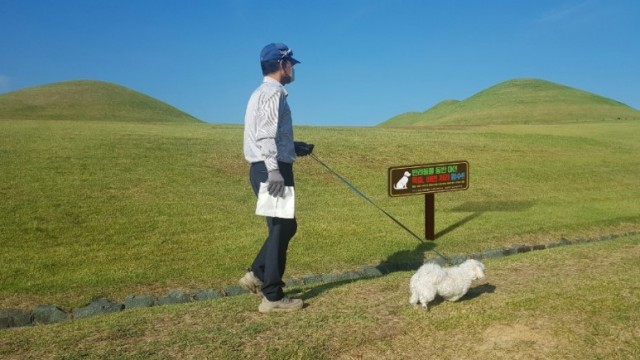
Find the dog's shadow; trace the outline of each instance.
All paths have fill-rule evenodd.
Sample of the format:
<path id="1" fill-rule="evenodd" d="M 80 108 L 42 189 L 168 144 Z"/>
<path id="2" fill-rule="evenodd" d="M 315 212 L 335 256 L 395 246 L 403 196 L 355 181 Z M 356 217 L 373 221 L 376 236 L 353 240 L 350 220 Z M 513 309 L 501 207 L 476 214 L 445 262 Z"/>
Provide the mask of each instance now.
<path id="1" fill-rule="evenodd" d="M 468 301 L 479 297 L 483 294 L 488 293 L 494 293 L 497 286 L 490 284 L 486 284 L 481 284 L 471 288 L 468 291 L 463 297 L 455 302 L 459 302 Z M 429 308 L 436 306 L 447 301 L 438 294 L 433 301 L 429 303 Z"/>
<path id="2" fill-rule="evenodd" d="M 488 283 L 484 284 L 481 284 L 469 289 L 469 291 L 460 299 L 457 301 L 465 301 L 474 299 L 486 293 L 494 293 L 496 288 L 496 286 Z"/>

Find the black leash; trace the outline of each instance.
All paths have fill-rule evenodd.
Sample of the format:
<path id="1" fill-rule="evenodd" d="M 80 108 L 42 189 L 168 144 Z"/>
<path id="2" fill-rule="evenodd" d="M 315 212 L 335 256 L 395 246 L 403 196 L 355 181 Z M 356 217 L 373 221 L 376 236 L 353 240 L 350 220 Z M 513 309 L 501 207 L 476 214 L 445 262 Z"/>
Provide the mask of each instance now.
<path id="1" fill-rule="evenodd" d="M 363 198 L 383 213 L 401 227 L 409 233 L 415 238 L 422 243 L 425 243 L 425 241 L 415 233 L 390 214 L 375 203 L 368 197 L 362 192 L 347 180 L 341 175 L 332 169 L 313 154 L 309 154 L 311 157 L 333 174 L 343 182 L 357 194 Z M 430 250 L 435 253 L 444 259 L 448 264 L 451 261 L 445 256 L 433 249 Z"/>

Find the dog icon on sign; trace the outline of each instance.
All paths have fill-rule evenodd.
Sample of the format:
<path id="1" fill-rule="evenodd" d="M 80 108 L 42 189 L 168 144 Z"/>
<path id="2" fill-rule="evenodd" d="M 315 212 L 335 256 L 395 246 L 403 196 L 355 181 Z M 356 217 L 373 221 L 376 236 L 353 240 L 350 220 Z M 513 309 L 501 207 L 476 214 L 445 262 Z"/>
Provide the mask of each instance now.
<path id="1" fill-rule="evenodd" d="M 409 181 L 409 177 L 411 176 L 411 173 L 407 171 L 405 171 L 404 176 L 394 185 L 394 189 L 397 190 L 405 190 L 407 189 L 407 185 Z"/>

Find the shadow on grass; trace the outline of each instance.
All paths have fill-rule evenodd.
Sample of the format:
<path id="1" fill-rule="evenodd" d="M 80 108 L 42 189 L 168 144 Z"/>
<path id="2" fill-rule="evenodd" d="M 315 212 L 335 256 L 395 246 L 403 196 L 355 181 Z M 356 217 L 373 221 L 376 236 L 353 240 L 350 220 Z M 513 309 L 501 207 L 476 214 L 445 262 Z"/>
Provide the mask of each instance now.
<path id="1" fill-rule="evenodd" d="M 454 212 L 473 212 L 462 219 L 440 231 L 435 234 L 437 239 L 463 226 L 486 212 L 511 212 L 524 211 L 532 207 L 536 201 L 484 201 L 480 202 L 468 202 L 460 205 L 452 210 Z M 413 250 L 402 250 L 392 254 L 379 265 L 376 267 L 384 274 L 396 271 L 404 271 L 417 270 L 424 262 L 426 253 L 435 250 L 437 243 L 433 241 L 426 241 L 419 243 Z"/>
<path id="2" fill-rule="evenodd" d="M 462 297 L 459 301 L 465 301 L 474 299 L 486 293 L 494 293 L 497 286 L 490 284 L 487 283 L 485 284 L 478 285 L 472 288 L 470 288 L 466 295 Z"/>
<path id="3" fill-rule="evenodd" d="M 454 212 L 472 212 L 469 215 L 440 231 L 435 235 L 437 239 L 463 226 L 486 212 L 513 212 L 524 211 L 535 205 L 536 201 L 482 201 L 480 202 L 466 202 L 451 210 Z M 375 267 L 383 276 L 398 271 L 415 271 L 424 264 L 425 254 L 437 248 L 437 243 L 433 241 L 426 241 L 417 244 L 416 247 L 410 250 L 402 250 L 394 253 L 387 257 L 383 262 Z M 318 285 L 306 291 L 301 290 L 294 292 L 294 296 L 298 296 L 304 300 L 313 298 L 328 290 L 350 283 L 357 281 L 371 279 L 369 278 L 360 278 L 340 281 Z M 495 286 L 489 284 L 485 284 L 471 288 L 467 294 L 458 301 L 469 300 L 479 296 L 484 293 L 491 293 L 495 291 Z M 438 304 L 438 298 L 433 302 Z M 440 298 L 440 302 L 444 301 Z"/>
<path id="4" fill-rule="evenodd" d="M 436 233 L 435 236 L 436 239 L 440 238 L 445 235 L 464 225 L 465 224 L 483 214 L 483 212 L 474 212 L 461 220 Z"/>
<path id="5" fill-rule="evenodd" d="M 404 250 L 397 252 L 390 256 L 375 268 L 384 276 L 390 273 L 400 271 L 408 271 L 417 270 L 424 262 L 425 252 L 435 248 L 436 244 L 432 242 L 419 243 L 413 250 Z M 343 285 L 358 281 L 374 279 L 375 278 L 361 278 L 355 279 L 343 280 L 319 285 L 305 291 L 302 289 L 292 292 L 292 296 L 298 296 L 304 300 L 310 299 L 320 295 L 324 292 Z"/>
<path id="6" fill-rule="evenodd" d="M 297 289 L 290 294 L 305 301 L 306 301 L 320 295 L 326 291 L 351 283 L 364 280 L 366 281 L 376 279 L 374 278 L 364 278 L 366 279 L 347 280 L 331 283 L 322 284 L 307 290 Z M 474 287 L 470 288 L 466 295 L 457 301 L 459 302 L 468 301 L 477 298 L 486 293 L 494 293 L 497 286 L 490 284 L 482 284 Z M 445 301 L 442 297 L 438 296 L 433 302 L 429 303 L 429 307 L 440 304 Z M 407 291 L 408 289 L 408 281 L 407 283 Z"/>
<path id="7" fill-rule="evenodd" d="M 463 297 L 455 302 L 462 302 L 471 300 L 477 298 L 486 293 L 495 293 L 496 285 L 486 284 L 482 284 L 471 288 L 468 291 Z M 428 304 L 430 310 L 434 306 L 444 303 L 447 300 L 438 295 L 433 301 Z"/>
<path id="8" fill-rule="evenodd" d="M 379 265 L 377 267 L 383 274 L 396 271 L 416 270 L 424 263 L 425 253 L 435 249 L 437 246 L 436 242 L 426 241 L 418 244 L 415 248 L 410 250 L 401 250 L 389 256 Z"/>
<path id="9" fill-rule="evenodd" d="M 534 201 L 520 201 L 517 200 L 513 201 L 483 201 L 467 202 L 460 205 L 453 209 L 452 212 L 473 212 L 461 220 L 451 225 L 435 234 L 436 239 L 437 239 L 453 231 L 478 217 L 486 212 L 518 212 L 527 210 L 537 203 Z"/>
<path id="10" fill-rule="evenodd" d="M 527 210 L 537 203 L 536 201 L 526 200 L 514 200 L 512 201 L 473 201 L 464 203 L 452 209 L 453 212 L 481 212 L 479 213 L 488 212 L 518 212 Z"/>
<path id="11" fill-rule="evenodd" d="M 311 288 L 307 290 L 301 289 L 291 292 L 293 296 L 301 299 L 304 301 L 311 299 L 320 295 L 326 291 L 357 281 L 369 280 L 373 278 L 365 278 L 363 279 L 345 280 L 331 283 L 327 283 L 318 285 Z"/>

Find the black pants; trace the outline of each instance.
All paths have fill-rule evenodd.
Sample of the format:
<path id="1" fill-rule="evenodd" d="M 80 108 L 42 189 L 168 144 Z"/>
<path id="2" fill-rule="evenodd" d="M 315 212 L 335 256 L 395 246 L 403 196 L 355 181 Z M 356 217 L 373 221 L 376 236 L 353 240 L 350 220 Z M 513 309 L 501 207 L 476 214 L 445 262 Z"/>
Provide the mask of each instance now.
<path id="1" fill-rule="evenodd" d="M 262 292 L 267 299 L 271 301 L 278 301 L 284 297 L 283 288 L 284 284 L 282 277 L 285 271 L 287 252 L 290 239 L 295 235 L 297 228 L 297 224 L 296 219 L 286 219 L 274 217 L 266 217 L 268 232 L 268 236 L 250 268 L 258 278 L 263 282 Z M 260 183 L 267 182 L 268 176 L 268 171 L 263 161 L 251 164 L 250 172 L 250 181 L 254 192 L 257 196 L 260 187 Z M 279 170 L 285 181 L 285 186 L 294 186 L 294 179 L 293 175 L 292 164 L 279 162 Z"/>

